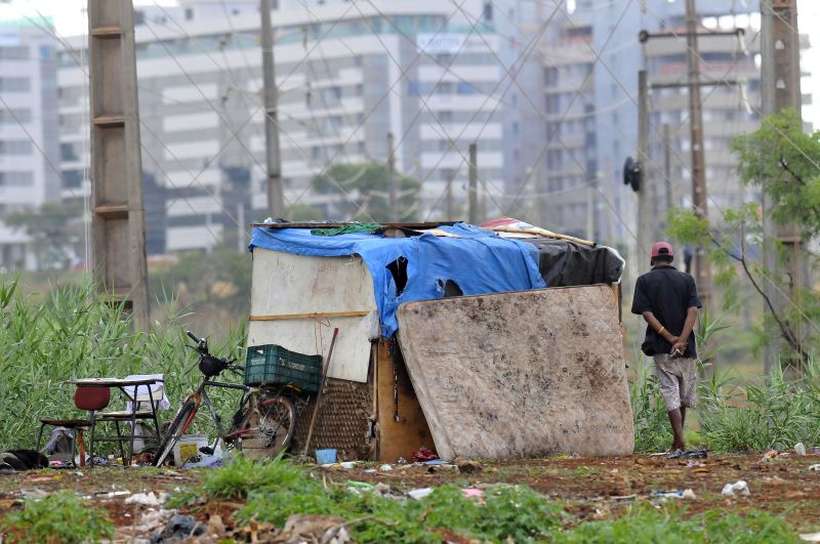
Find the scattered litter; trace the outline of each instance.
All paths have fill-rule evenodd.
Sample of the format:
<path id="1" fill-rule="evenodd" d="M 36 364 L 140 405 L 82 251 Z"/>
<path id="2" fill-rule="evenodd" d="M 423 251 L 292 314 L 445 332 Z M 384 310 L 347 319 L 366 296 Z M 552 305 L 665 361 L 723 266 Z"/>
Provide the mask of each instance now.
<path id="1" fill-rule="evenodd" d="M 352 469 L 358 464 L 354 461 L 346 461 L 348 462 L 343 462 L 338 465 L 343 469 L 348 470 Z"/>
<path id="2" fill-rule="evenodd" d="M 743 480 L 740 480 L 734 483 L 727 483 L 723 488 L 721 493 L 725 496 L 729 496 L 742 495 L 747 496 L 751 495 L 747 482 Z"/>
<path id="3" fill-rule="evenodd" d="M 465 498 L 482 498 L 484 494 L 483 489 L 473 488 L 466 488 L 462 490 Z"/>
<path id="4" fill-rule="evenodd" d="M 128 496 L 132 494 L 129 490 L 120 490 L 119 491 L 101 492 L 96 492 L 93 494 L 94 498 L 99 499 L 110 499 L 124 496 Z"/>
<path id="5" fill-rule="evenodd" d="M 368 492 L 374 490 L 376 486 L 373 484 L 366 482 L 362 482 L 358 481 L 348 480 L 347 485 L 347 490 L 354 494 L 359 495 L 363 492 Z"/>
<path id="6" fill-rule="evenodd" d="M 808 533 L 800 534 L 799 536 L 801 540 L 808 542 L 820 542 L 820 532 L 815 532 L 817 533 Z"/>
<path id="7" fill-rule="evenodd" d="M 328 448 L 324 449 L 316 449 L 314 453 L 317 464 L 324 465 L 332 464 L 336 463 L 337 459 L 337 450 L 332 448 Z"/>
<path id="8" fill-rule="evenodd" d="M 427 467 L 427 471 L 430 473 L 443 472 L 458 472 L 459 468 L 453 464 L 438 464 L 436 465 L 432 465 Z"/>
<path id="9" fill-rule="evenodd" d="M 376 469 L 372 468 L 370 469 L 365 469 L 364 472 L 370 474 L 379 472 Z"/>
<path id="10" fill-rule="evenodd" d="M 144 506 L 156 507 L 161 505 L 164 501 L 167 495 L 168 494 L 162 493 L 158 496 L 153 492 L 141 493 L 134 494 L 125 499 L 125 504 L 136 504 Z"/>
<path id="11" fill-rule="evenodd" d="M 446 464 L 446 461 L 442 459 L 434 459 L 432 460 L 426 461 L 422 464 L 426 465 L 431 466 Z"/>
<path id="12" fill-rule="evenodd" d="M 482 471 L 482 466 L 478 463 L 474 461 L 468 460 L 462 460 L 458 459 L 454 461 L 458 468 L 459 472 L 466 474 L 470 474 L 480 472 Z"/>
<path id="13" fill-rule="evenodd" d="M 34 488 L 28 489 L 22 489 L 21 492 L 22 497 L 26 499 L 32 499 L 37 500 L 42 499 L 48 496 L 49 494 L 48 492 L 40 488 Z"/>
<path id="14" fill-rule="evenodd" d="M 426 488 L 420 488 L 414 489 L 408 492 L 407 491 L 407 495 L 416 500 L 421 500 L 426 497 L 433 493 L 433 488 L 428 487 Z"/>
<path id="15" fill-rule="evenodd" d="M 820 472 L 820 464 L 814 464 L 809 466 L 809 471 L 815 471 Z"/>
<path id="16" fill-rule="evenodd" d="M 691 460 L 689 460 L 686 465 L 687 468 L 696 468 L 705 467 L 706 465 L 702 462 Z"/>
<path id="17" fill-rule="evenodd" d="M 161 532 L 154 535 L 151 539 L 151 544 L 163 544 L 175 542 L 182 542 L 193 536 L 199 536 L 205 533 L 206 527 L 193 517 L 188 515 L 180 515 L 176 514 L 171 518 Z"/>
<path id="18" fill-rule="evenodd" d="M 699 450 L 676 450 L 668 453 L 666 456 L 669 459 L 700 459 L 708 457 L 708 452 L 704 448 Z"/>
<path id="19" fill-rule="evenodd" d="M 794 450 L 797 455 L 800 456 L 805 456 L 807 453 L 806 447 L 801 441 L 794 446 Z"/>
<path id="20" fill-rule="evenodd" d="M 379 467 L 379 471 L 384 472 L 388 472 L 393 470 L 393 467 L 389 464 L 383 464 Z"/>
<path id="21" fill-rule="evenodd" d="M 768 450 L 761 459 L 761 462 L 766 462 L 770 461 L 775 458 L 780 457 L 786 457 L 790 454 L 786 452 L 779 452 L 775 450 Z"/>
<path id="22" fill-rule="evenodd" d="M 688 489 L 666 492 L 654 492 L 651 496 L 651 498 L 664 499 L 684 499 L 693 500 L 697 498 L 693 490 L 689 488 Z"/>
<path id="23" fill-rule="evenodd" d="M 434 452 L 428 448 L 423 447 L 412 453 L 411 460 L 415 462 L 424 462 L 433 460 L 438 459 L 438 455 Z"/>
<path id="24" fill-rule="evenodd" d="M 341 518 L 316 515 L 291 515 L 287 520 L 281 532 L 277 537 L 276 542 L 315 542 L 325 544 L 346 544 L 352 542 L 346 527 L 345 521 Z"/>

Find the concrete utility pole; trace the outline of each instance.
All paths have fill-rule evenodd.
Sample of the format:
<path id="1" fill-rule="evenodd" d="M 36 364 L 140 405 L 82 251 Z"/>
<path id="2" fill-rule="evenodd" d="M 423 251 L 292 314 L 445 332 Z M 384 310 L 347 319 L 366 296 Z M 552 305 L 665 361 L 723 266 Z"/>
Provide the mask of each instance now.
<path id="1" fill-rule="evenodd" d="M 669 124 L 663 124 L 663 137 L 664 159 L 665 194 L 665 212 L 667 216 L 669 212 L 674 206 L 674 201 L 673 186 L 671 180 L 671 143 L 670 128 Z"/>
<path id="2" fill-rule="evenodd" d="M 281 166 L 281 157 L 279 139 L 278 114 L 278 90 L 275 74 L 274 43 L 271 16 L 271 0 L 260 0 L 261 24 L 261 38 L 263 69 L 265 120 L 268 208 L 272 218 L 277 219 L 284 215 L 284 201 Z"/>
<path id="3" fill-rule="evenodd" d="M 650 201 L 652 180 L 648 174 L 649 160 L 649 147 L 648 143 L 649 131 L 649 108 L 647 72 L 641 69 L 638 74 L 638 147 L 637 154 L 641 170 L 640 186 L 638 192 L 637 243 L 638 247 L 636 253 L 639 259 L 639 271 L 649 264 L 649 242 L 648 237 L 651 232 Z"/>
<path id="4" fill-rule="evenodd" d="M 398 222 L 400 218 L 398 199 L 398 181 L 395 170 L 395 161 L 394 136 L 392 132 L 388 132 L 387 138 L 388 152 L 387 164 L 389 197 L 389 210 L 390 220 L 394 222 Z"/>
<path id="5" fill-rule="evenodd" d="M 91 192 L 93 249 L 92 258 L 93 277 L 99 289 L 112 296 L 115 302 L 123 302 L 132 315 L 137 329 L 148 330 L 149 316 L 141 155 L 132 0 L 88 0 L 87 6 L 89 35 L 91 148 Z"/>
<path id="6" fill-rule="evenodd" d="M 702 106 L 700 87 L 700 74 L 698 44 L 698 20 L 695 5 L 695 0 L 686 0 L 687 54 L 689 98 L 691 165 L 693 209 L 699 217 L 708 218 L 708 206 L 705 173 L 705 161 L 704 156 Z M 712 290 L 711 281 L 711 268 L 705 257 L 704 248 L 697 248 L 695 258 L 695 278 L 701 300 L 705 308 L 708 308 Z"/>
<path id="7" fill-rule="evenodd" d="M 761 0 L 761 48 L 762 62 L 761 87 L 762 113 L 767 116 L 792 107 L 800 117 L 802 103 L 800 83 L 800 49 L 796 0 Z M 799 305 L 800 289 L 808 285 L 807 267 L 799 228 L 795 224 L 775 225 L 769 213 L 770 203 L 764 198 L 763 206 L 764 230 L 768 239 L 775 238 L 783 245 L 783 259 L 778 259 L 777 250 L 764 244 L 766 266 L 774 278 L 788 284 L 788 297 Z M 789 299 L 770 282 L 764 281 L 765 290 L 777 313 L 785 318 L 789 308 Z M 767 345 L 765 356 L 765 367 L 767 375 L 775 365 L 782 350 L 782 342 L 773 342 Z M 798 340 L 803 337 L 799 321 L 790 324 Z M 772 329 L 769 334 L 775 339 L 779 333 Z M 784 176 L 794 182 L 784 171 Z"/>
<path id="8" fill-rule="evenodd" d="M 476 143 L 470 143 L 469 148 L 468 187 L 468 222 L 474 225 L 478 224 L 479 220 L 478 215 L 477 180 L 477 148 Z"/>
<path id="9" fill-rule="evenodd" d="M 453 192 L 452 188 L 453 182 L 453 175 L 452 171 L 448 171 L 446 182 L 446 220 L 450 221 L 454 219 Z"/>

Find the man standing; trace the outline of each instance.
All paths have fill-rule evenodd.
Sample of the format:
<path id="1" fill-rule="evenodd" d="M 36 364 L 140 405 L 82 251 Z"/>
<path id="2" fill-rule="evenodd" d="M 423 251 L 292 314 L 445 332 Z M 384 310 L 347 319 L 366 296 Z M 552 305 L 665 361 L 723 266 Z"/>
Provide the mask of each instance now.
<path id="1" fill-rule="evenodd" d="M 694 280 L 691 275 L 676 270 L 672 265 L 674 257 L 672 246 L 666 242 L 657 242 L 652 246 L 650 263 L 653 269 L 637 278 L 631 313 L 642 315 L 647 324 L 646 334 L 642 349 L 645 354 L 654 357 L 655 369 L 667 409 L 674 436 L 672 447 L 673 453 L 685 450 L 683 431 L 687 407 L 694 407 L 696 399 L 697 378 L 695 337 L 692 333 L 701 305 Z"/>

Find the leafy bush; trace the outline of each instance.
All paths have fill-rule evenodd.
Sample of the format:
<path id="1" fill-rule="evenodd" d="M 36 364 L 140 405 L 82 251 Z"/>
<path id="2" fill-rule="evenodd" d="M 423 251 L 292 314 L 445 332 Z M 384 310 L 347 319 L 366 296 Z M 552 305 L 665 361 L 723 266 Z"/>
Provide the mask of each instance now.
<path id="1" fill-rule="evenodd" d="M 98 509 L 92 508 L 85 504 L 72 492 L 64 491 L 48 496 L 41 500 L 27 500 L 22 510 L 10 512 L 0 519 L 0 532 L 9 544 L 35 542 L 49 544 L 82 544 L 111 538 L 114 533 L 114 526 L 105 513 Z"/>
<path id="2" fill-rule="evenodd" d="M 820 445 L 820 426 L 817 421 L 820 410 L 820 363 L 813 357 L 808 360 L 803 376 L 793 380 L 788 380 L 780 368 L 775 368 L 767 381 L 761 385 L 750 384 L 739 388 L 742 397 L 738 399 L 726 392 L 732 384 L 728 379 L 721 384 L 701 388 L 701 408 L 699 412 L 702 433 L 710 448 L 716 451 L 735 451 L 777 449 L 789 449 L 799 441 L 809 445 Z"/>
<path id="3" fill-rule="evenodd" d="M 195 360 L 194 353 L 184 348 L 187 342 L 183 327 L 176 316 L 161 324 L 156 322 L 149 333 L 133 332 L 129 318 L 120 306 L 109 304 L 95 294 L 90 286 L 68 286 L 52 289 L 41 303 L 20 294 L 15 281 L 3 281 L 0 277 L 0 344 L 3 348 L 0 367 L 0 449 L 33 447 L 39 417 L 77 417 L 72 398 L 74 387 L 64 382 L 73 378 L 123 376 L 140 373 L 165 373 L 166 389 L 173 404 L 190 392 L 201 376 L 197 371 L 188 372 Z M 212 351 L 218 354 L 240 356 L 244 333 L 239 330 L 231 333 L 224 345 L 212 345 Z M 218 392 L 214 396 L 217 404 L 226 410 L 226 403 L 237 403 L 236 394 Z M 113 395 L 111 403 L 121 409 L 123 400 Z"/>
<path id="4" fill-rule="evenodd" d="M 648 362 L 642 357 L 636 364 L 636 374 L 630 386 L 630 398 L 632 406 L 635 437 L 635 450 L 639 452 L 654 452 L 667 450 L 672 441 L 672 434 L 667 414 L 666 406 L 660 392 L 659 382 L 653 372 L 654 363 Z"/>

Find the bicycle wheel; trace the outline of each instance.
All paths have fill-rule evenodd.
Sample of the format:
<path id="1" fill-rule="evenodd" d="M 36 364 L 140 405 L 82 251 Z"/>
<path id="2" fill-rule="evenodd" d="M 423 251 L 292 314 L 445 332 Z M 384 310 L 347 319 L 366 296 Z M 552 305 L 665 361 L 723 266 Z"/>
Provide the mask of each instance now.
<path id="1" fill-rule="evenodd" d="M 178 412 L 163 436 L 157 451 L 157 456 L 154 460 L 154 466 L 161 466 L 165 461 L 178 440 L 187 429 L 196 412 L 196 402 L 192 399 L 188 399 Z"/>
<path id="2" fill-rule="evenodd" d="M 240 447 L 244 455 L 253 458 L 265 458 L 274 457 L 288 448 L 292 439 L 295 426 L 296 415 L 294 406 L 291 400 L 284 396 L 275 396 L 261 399 L 248 413 L 241 434 Z"/>

